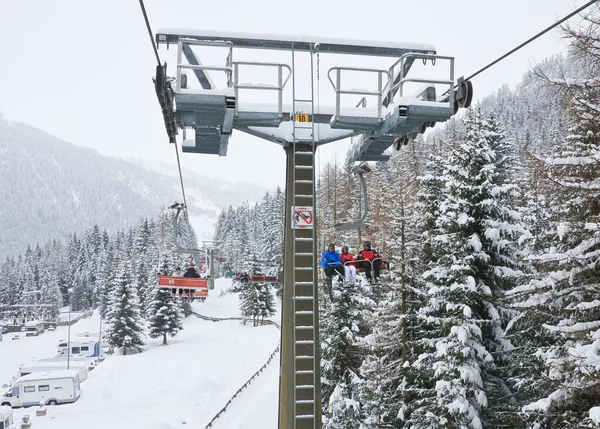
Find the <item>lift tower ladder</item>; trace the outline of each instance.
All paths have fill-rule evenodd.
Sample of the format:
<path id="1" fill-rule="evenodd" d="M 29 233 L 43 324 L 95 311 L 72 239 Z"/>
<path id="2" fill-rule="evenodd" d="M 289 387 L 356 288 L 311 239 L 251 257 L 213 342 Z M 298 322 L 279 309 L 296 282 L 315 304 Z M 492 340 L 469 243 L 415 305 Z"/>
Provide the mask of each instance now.
<path id="1" fill-rule="evenodd" d="M 320 421 L 320 362 L 318 350 L 318 311 L 315 263 L 316 255 L 314 217 L 312 223 L 311 227 L 300 227 L 295 223 L 292 230 L 293 252 L 292 264 L 293 276 L 293 315 L 294 319 L 293 352 L 294 361 L 293 370 L 293 429 L 316 429 Z M 291 172 L 293 181 L 293 209 L 308 208 L 307 215 L 314 216 L 315 188 L 315 136 L 314 75 L 314 44 L 309 46 L 310 66 L 310 97 L 298 98 L 298 93 L 306 94 L 308 89 L 298 87 L 298 77 L 296 73 L 296 52 L 292 42 L 292 134 L 293 168 Z"/>

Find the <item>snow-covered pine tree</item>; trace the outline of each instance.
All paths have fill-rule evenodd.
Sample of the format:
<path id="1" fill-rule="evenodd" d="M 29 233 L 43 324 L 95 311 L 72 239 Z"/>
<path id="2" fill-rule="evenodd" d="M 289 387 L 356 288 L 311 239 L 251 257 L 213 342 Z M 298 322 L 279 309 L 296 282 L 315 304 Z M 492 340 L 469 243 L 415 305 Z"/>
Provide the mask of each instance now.
<path id="1" fill-rule="evenodd" d="M 51 260 L 50 253 L 47 253 L 44 263 L 41 267 L 40 274 L 41 300 L 41 304 L 47 305 L 49 307 L 44 307 L 42 316 L 44 320 L 53 321 L 57 321 L 63 302 L 62 296 L 58 282 L 58 275 L 56 269 L 52 264 Z"/>
<path id="2" fill-rule="evenodd" d="M 173 300 L 172 294 L 169 289 L 154 287 L 152 294 L 152 299 L 149 304 L 148 308 L 149 320 L 149 336 L 152 338 L 163 337 L 163 344 L 167 344 L 167 335 L 172 337 L 176 336 L 179 331 L 183 329 L 181 321 L 182 316 L 179 307 Z"/>
<path id="3" fill-rule="evenodd" d="M 406 369 L 408 384 L 405 390 L 413 396 L 406 402 L 405 425 L 412 428 L 432 428 L 461 427 L 478 429 L 485 426 L 497 427 L 502 414 L 493 412 L 495 407 L 507 403 L 495 401 L 488 408 L 488 399 L 506 397 L 509 393 L 505 381 L 498 375 L 501 362 L 492 356 L 505 350 L 501 312 L 498 305 L 498 296 L 520 276 L 517 266 L 514 243 L 524 231 L 518 224 L 517 212 L 510 206 L 510 196 L 515 190 L 502 178 L 499 163 L 502 159 L 500 147 L 503 137 L 493 122 L 484 120 L 479 114 L 471 113 L 466 123 L 467 134 L 454 144 L 442 175 L 446 180 L 441 189 L 434 179 L 430 190 L 424 185 L 423 207 L 433 209 L 435 213 L 423 212 L 426 231 L 422 258 L 430 263 L 423 275 L 430 299 L 420 312 L 425 338 L 418 341 L 418 354 Z M 439 201 L 438 209 L 432 206 L 433 201 Z"/>
<path id="4" fill-rule="evenodd" d="M 404 319 L 400 300 L 389 299 L 393 294 L 386 294 L 385 298 L 380 301 L 369 313 L 371 320 L 368 320 L 372 332 L 363 338 L 359 338 L 362 352 L 364 356 L 360 370 L 360 379 L 355 387 L 356 395 L 360 404 L 361 429 L 376 429 L 387 426 L 391 427 L 396 421 L 398 407 L 401 403 L 396 396 L 398 391 L 395 387 L 398 383 L 397 378 L 398 369 L 402 367 L 404 341 L 402 321 Z"/>
<path id="5" fill-rule="evenodd" d="M 129 259 L 123 257 L 118 266 L 111 298 L 111 305 L 107 317 L 107 322 L 109 326 L 107 337 L 108 341 L 113 347 L 122 348 L 124 356 L 127 352 L 137 352 L 141 351 L 144 344 L 143 339 L 144 328 L 142 323 L 136 287 L 132 279 L 131 268 L 132 265 Z"/>
<path id="6" fill-rule="evenodd" d="M 572 74 L 552 79 L 551 83 L 561 89 L 567 100 L 566 122 L 569 128 L 566 137 L 549 158 L 538 157 L 545 165 L 545 170 L 554 188 L 554 228 L 549 237 L 551 246 L 545 253 L 532 257 L 540 277 L 511 291 L 515 307 L 523 312 L 513 323 L 509 332 L 525 346 L 520 361 L 525 363 L 515 377 L 520 403 L 529 426 L 570 428 L 593 427 L 589 419 L 590 408 L 596 406 L 600 391 L 600 379 L 597 365 L 600 346 L 600 312 L 598 270 L 600 247 L 600 185 L 600 82 L 598 78 L 600 71 L 600 10 L 597 5 L 590 9 L 583 21 L 576 26 L 564 28 L 571 45 L 568 61 Z"/>
<path id="7" fill-rule="evenodd" d="M 249 282 L 251 283 L 241 284 L 240 297 L 240 302 L 239 306 L 242 316 L 244 317 L 253 319 L 253 326 L 258 326 L 258 317 L 261 312 L 261 307 L 260 294 L 256 283 Z"/>
<path id="8" fill-rule="evenodd" d="M 260 309 L 259 315 L 262 321 L 271 317 L 276 313 L 275 304 L 273 296 L 271 289 L 271 285 L 267 283 L 260 283 L 256 285 L 258 292 L 258 297 Z"/>
<path id="9" fill-rule="evenodd" d="M 358 402 L 358 391 L 359 369 L 362 365 L 363 357 L 358 338 L 367 334 L 362 312 L 365 306 L 373 306 L 374 302 L 363 295 L 362 291 L 354 287 L 344 287 L 334 291 L 334 299 L 325 311 L 321 324 L 321 370 L 322 390 L 321 395 L 325 428 L 358 428 L 360 424 L 360 406 Z"/>

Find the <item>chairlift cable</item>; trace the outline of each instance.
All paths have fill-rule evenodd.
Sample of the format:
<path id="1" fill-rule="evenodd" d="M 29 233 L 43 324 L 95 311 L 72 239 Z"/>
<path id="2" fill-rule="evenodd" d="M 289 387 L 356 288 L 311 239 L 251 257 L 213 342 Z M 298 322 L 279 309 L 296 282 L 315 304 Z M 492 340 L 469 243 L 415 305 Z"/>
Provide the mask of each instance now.
<path id="1" fill-rule="evenodd" d="M 582 6 L 546 28 L 511 50 L 503 55 L 464 79 L 464 81 L 468 81 L 480 74 L 501 61 L 520 49 L 556 27 L 593 4 L 597 2 L 597 0 L 592 0 Z M 450 93 L 448 89 L 443 95 Z M 458 84 L 453 87 L 458 88 Z"/>
<path id="2" fill-rule="evenodd" d="M 572 17 L 590 6 L 598 0 L 593 0 L 588 2 L 582 6 L 566 16 L 560 20 L 551 25 L 503 55 L 471 75 L 465 79 L 465 81 L 470 80 L 481 73 L 499 62 L 525 46 L 556 27 Z"/>
<path id="3" fill-rule="evenodd" d="M 186 221 L 190 222 L 189 221 L 188 212 L 188 208 L 186 199 L 184 186 L 181 168 L 180 163 L 180 159 L 177 147 L 177 144 L 175 144 L 175 150 L 177 159 L 178 167 L 179 174 L 181 187 L 183 200 L 184 202 L 184 207 L 186 215 Z"/>
<path id="4" fill-rule="evenodd" d="M 157 61 L 158 65 L 161 66 L 161 63 L 157 47 L 154 40 L 153 35 L 149 21 L 143 1 L 144 0 L 139 0 L 140 5 L 148 32 L 153 48 Z"/>
<path id="5" fill-rule="evenodd" d="M 143 0 L 139 0 L 140 5 L 148 32 L 156 58 L 159 68 L 161 65 L 160 56 L 159 56 L 157 47 L 153 37 L 153 35 L 147 14 L 144 4 Z M 175 143 L 175 149 L 177 161 L 180 180 L 183 200 L 184 202 L 184 207 L 186 215 L 186 221 L 190 222 L 189 221 L 187 200 L 186 199 L 184 186 L 181 168 L 179 155 L 176 142 Z"/>

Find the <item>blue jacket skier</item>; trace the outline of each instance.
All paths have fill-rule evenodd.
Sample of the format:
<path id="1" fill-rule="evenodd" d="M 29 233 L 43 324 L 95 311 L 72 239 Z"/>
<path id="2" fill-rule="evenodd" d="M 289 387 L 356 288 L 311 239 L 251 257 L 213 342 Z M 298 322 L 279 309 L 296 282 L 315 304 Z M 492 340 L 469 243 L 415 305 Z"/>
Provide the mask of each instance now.
<path id="1" fill-rule="evenodd" d="M 324 251 L 321 258 L 320 265 L 324 268 L 326 276 L 330 278 L 337 272 L 344 279 L 344 268 L 341 262 L 340 254 L 335 250 L 335 246 L 332 242 L 328 247 L 328 250 Z"/>

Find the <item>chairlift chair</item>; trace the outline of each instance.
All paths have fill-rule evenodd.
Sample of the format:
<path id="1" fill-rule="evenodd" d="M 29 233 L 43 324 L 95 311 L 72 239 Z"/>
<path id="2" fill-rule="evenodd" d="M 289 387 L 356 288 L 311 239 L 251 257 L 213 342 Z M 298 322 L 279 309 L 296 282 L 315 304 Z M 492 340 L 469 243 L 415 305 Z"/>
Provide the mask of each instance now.
<path id="1" fill-rule="evenodd" d="M 383 227 L 380 225 L 366 222 L 368 211 L 367 185 L 363 174 L 371 172 L 371 168 L 365 161 L 353 168 L 353 172 L 358 175 L 361 185 L 362 204 L 363 210 L 361 218 L 356 221 L 343 222 L 335 224 L 333 228 L 336 231 L 362 230 L 372 228 L 378 230 L 381 237 L 381 253 L 382 257 L 376 258 L 372 261 L 368 261 L 371 265 L 371 271 L 374 272 L 373 263 L 376 260 L 381 260 L 380 269 L 385 269 L 383 263 L 386 250 L 385 232 Z M 322 240 L 322 245 L 324 249 L 324 242 L 326 234 L 324 232 Z M 363 261 L 354 261 L 357 262 L 365 262 Z M 331 232 L 331 228 L 327 231 Z"/>
<path id="2" fill-rule="evenodd" d="M 175 275 L 177 276 L 160 275 L 158 281 L 158 288 L 171 289 L 174 300 L 181 299 L 186 299 L 190 301 L 199 300 L 204 301 L 208 295 L 208 278 L 202 278 L 186 277 Z M 204 253 L 201 249 L 193 248 L 187 248 L 178 246 L 178 232 L 177 224 L 180 213 L 186 206 L 176 202 L 168 208 L 177 210 L 176 216 L 174 217 L 173 222 L 175 247 L 171 252 L 183 254 L 189 254 L 191 261 L 200 254 Z"/>

